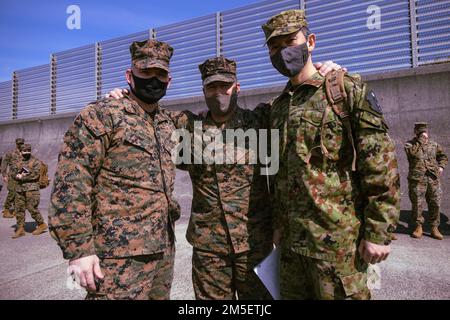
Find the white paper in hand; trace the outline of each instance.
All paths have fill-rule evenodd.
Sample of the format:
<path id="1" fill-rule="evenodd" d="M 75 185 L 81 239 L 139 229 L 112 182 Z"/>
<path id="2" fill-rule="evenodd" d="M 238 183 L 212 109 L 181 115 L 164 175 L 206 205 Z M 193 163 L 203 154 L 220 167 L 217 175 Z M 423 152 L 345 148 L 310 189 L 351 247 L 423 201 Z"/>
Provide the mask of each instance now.
<path id="1" fill-rule="evenodd" d="M 274 248 L 270 254 L 259 264 L 254 268 L 254 272 L 256 273 L 270 293 L 275 300 L 281 300 L 280 291 L 279 278 L 280 248 Z"/>

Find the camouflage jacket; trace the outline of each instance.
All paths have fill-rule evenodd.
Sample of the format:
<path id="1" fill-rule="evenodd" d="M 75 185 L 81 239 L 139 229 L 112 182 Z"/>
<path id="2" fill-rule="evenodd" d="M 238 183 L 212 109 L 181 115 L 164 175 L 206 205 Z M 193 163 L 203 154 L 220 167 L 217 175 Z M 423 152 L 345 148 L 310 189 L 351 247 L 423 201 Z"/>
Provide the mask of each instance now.
<path id="1" fill-rule="evenodd" d="M 409 164 L 409 169 L 408 180 L 420 181 L 424 178 L 425 174 L 429 174 L 436 178 L 440 178 L 439 167 L 444 168 L 448 163 L 448 158 L 439 144 L 433 141 L 429 141 L 428 143 L 421 143 L 416 137 L 405 144 L 405 150 Z"/>
<path id="2" fill-rule="evenodd" d="M 231 164 L 207 164 L 204 159 L 202 164 L 194 164 L 193 158 L 191 164 L 180 167 L 189 171 L 193 187 L 193 196 L 191 214 L 187 231 L 187 239 L 191 245 L 198 249 L 222 254 L 241 253 L 251 250 L 264 256 L 272 247 L 272 228 L 271 205 L 266 176 L 260 174 L 260 164 L 248 164 L 240 164 L 235 162 Z M 267 129 L 269 107 L 261 105 L 254 110 L 237 108 L 235 116 L 219 131 L 225 138 L 227 129 L 241 129 L 245 131 L 249 129 Z M 187 119 L 187 113 L 183 112 L 176 121 L 179 127 L 184 127 L 193 133 L 193 120 L 200 120 L 193 115 Z M 250 150 L 247 143 L 244 150 L 233 145 L 223 145 L 224 149 L 228 147 L 237 153 L 236 159 L 249 156 Z M 218 128 L 208 113 L 202 124 L 203 132 Z M 202 151 L 206 146 L 206 142 L 202 141 Z"/>
<path id="3" fill-rule="evenodd" d="M 289 83 L 279 97 L 274 100 L 271 110 L 271 128 L 280 130 L 280 168 L 275 183 L 275 225 L 282 230 L 286 245 L 299 254 L 331 261 L 354 254 L 355 244 L 360 238 L 379 244 L 388 244 L 398 221 L 400 197 L 399 188 L 399 176 L 395 151 L 395 144 L 388 134 L 388 130 L 375 97 L 357 75 L 351 76 L 346 75 L 344 81 L 347 94 L 351 125 L 357 153 L 357 171 L 352 173 L 353 150 L 341 119 L 332 111 L 325 113 L 325 109 L 331 107 L 327 100 L 324 78 L 316 72 L 312 77 L 299 86 L 293 87 Z M 321 141 L 329 152 L 329 157 L 322 156 Z M 325 125 L 322 133 L 322 117 Z"/>
<path id="4" fill-rule="evenodd" d="M 180 207 L 172 197 L 175 172 L 175 167 L 170 157 L 171 143 L 170 137 L 175 127 L 167 111 L 158 108 L 153 120 L 135 101 L 128 97 L 117 100 L 111 99 L 103 99 L 89 105 L 83 109 L 65 135 L 62 150 L 60 154 L 52 192 L 49 214 L 49 222 L 51 234 L 61 248 L 66 259 L 74 259 L 84 256 L 96 254 L 100 257 L 122 257 L 151 254 L 164 251 L 166 247 L 173 244 L 174 230 L 174 221 L 179 217 Z"/>
<path id="5" fill-rule="evenodd" d="M 16 182 L 15 192 L 33 191 L 40 190 L 39 181 L 41 164 L 40 160 L 33 156 L 31 156 L 29 160 L 24 160 L 21 155 L 20 158 L 16 158 L 10 165 L 10 174 Z M 23 173 L 23 177 L 19 179 L 16 177 L 19 173 Z"/>

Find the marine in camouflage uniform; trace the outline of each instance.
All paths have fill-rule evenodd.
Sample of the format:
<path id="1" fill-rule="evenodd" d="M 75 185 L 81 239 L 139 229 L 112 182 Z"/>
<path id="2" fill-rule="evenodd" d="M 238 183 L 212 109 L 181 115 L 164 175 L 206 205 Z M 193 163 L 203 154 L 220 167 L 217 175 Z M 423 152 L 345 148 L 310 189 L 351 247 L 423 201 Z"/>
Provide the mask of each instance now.
<path id="1" fill-rule="evenodd" d="M 430 140 L 422 134 L 426 133 L 428 136 L 428 124 L 420 122 L 415 124 L 414 132 L 417 136 L 405 144 L 405 150 L 409 164 L 408 182 L 409 196 L 412 206 L 412 213 L 411 222 L 416 226 L 412 236 L 419 239 L 422 235 L 422 226 L 425 222 L 422 214 L 423 210 L 424 201 L 428 202 L 429 210 L 429 222 L 432 227 L 431 236 L 441 241 L 443 237 L 438 228 L 440 224 L 440 204 L 442 193 L 440 179 L 441 174 L 448 162 L 448 158 L 439 144 Z"/>
<path id="2" fill-rule="evenodd" d="M 15 203 L 17 226 L 16 231 L 13 238 L 17 238 L 25 235 L 25 214 L 27 209 L 30 212 L 31 216 L 37 223 L 37 228 L 33 231 L 33 235 L 38 235 L 42 233 L 47 229 L 47 225 L 44 221 L 42 216 L 39 211 L 38 207 L 40 202 L 40 190 L 39 179 L 40 175 L 41 161 L 32 155 L 31 154 L 31 145 L 25 143 L 21 148 L 21 156 L 11 163 L 11 175 L 14 179 L 16 184 L 15 189 Z"/>
<path id="3" fill-rule="evenodd" d="M 7 177 L 7 186 L 8 192 L 7 197 L 4 203 L 3 216 L 5 218 L 13 218 L 15 212 L 14 207 L 15 197 L 16 191 L 15 193 L 16 182 L 11 173 L 10 166 L 16 161 L 21 158 L 20 149 L 24 142 L 24 138 L 17 138 L 15 142 L 16 142 L 16 148 L 7 152 L 4 157 L 1 166 L 1 170 L 2 176 L 5 180 Z"/>
<path id="4" fill-rule="evenodd" d="M 370 292 L 367 286 L 367 265 L 360 257 L 357 249 L 362 239 L 375 244 L 388 245 L 399 216 L 399 178 L 394 143 L 390 136 L 380 107 L 373 93 L 358 75 L 345 75 L 344 84 L 347 97 L 347 119 L 337 115 L 327 99 L 324 77 L 317 73 L 296 87 L 289 82 L 279 97 L 274 100 L 271 109 L 271 128 L 280 131 L 280 169 L 275 181 L 275 229 L 282 230 L 281 277 L 281 294 L 284 299 L 370 299 Z M 274 16 L 263 27 L 267 41 L 274 37 L 296 33 L 307 27 L 304 10 L 289 10 Z M 353 138 L 351 140 L 344 120 L 348 121 Z"/>
<path id="5" fill-rule="evenodd" d="M 265 176 L 260 174 L 260 164 L 239 164 L 235 161 L 230 164 L 205 163 L 195 164 L 191 158 L 191 164 L 185 164 L 179 167 L 189 171 L 193 187 L 192 209 L 187 232 L 187 239 L 193 247 L 192 268 L 192 277 L 196 299 L 230 300 L 235 299 L 271 299 L 270 294 L 252 269 L 269 254 L 272 248 L 272 229 L 270 196 Z M 268 105 L 260 104 L 254 111 L 237 107 L 230 119 L 224 123 L 218 124 L 212 119 L 211 110 L 203 120 L 200 134 L 208 130 L 220 130 L 224 138 L 226 129 L 241 129 L 245 131 L 249 129 L 266 129 L 268 125 Z M 236 62 L 222 57 L 208 59 L 199 66 L 204 86 L 215 81 L 232 84 L 236 82 Z M 202 120 L 189 112 L 185 111 L 174 117 L 178 127 L 188 129 L 194 138 L 194 120 Z M 248 158 L 250 150 L 246 144 L 246 149 L 240 149 L 232 142 L 225 141 L 223 148 L 231 148 L 237 152 L 237 158 L 244 157 Z M 206 147 L 207 142 L 203 141 L 202 150 Z"/>
<path id="6" fill-rule="evenodd" d="M 62 150 L 60 154 L 51 197 L 49 220 L 52 235 L 62 250 L 64 258 L 73 260 L 96 254 L 100 260 L 100 267 L 104 274 L 104 279 L 98 283 L 97 291 L 88 293 L 87 299 L 169 299 L 173 273 L 175 251 L 174 242 L 174 221 L 180 216 L 180 207 L 172 197 L 175 173 L 175 166 L 171 159 L 170 137 L 175 127 L 167 111 L 157 106 L 153 114 L 147 113 L 138 103 L 133 94 L 120 99 L 101 99 L 83 109 L 65 135 Z M 134 67 L 140 70 L 155 68 L 169 71 L 169 61 L 173 53 L 173 48 L 163 42 L 150 40 L 132 43 L 130 50 Z"/>

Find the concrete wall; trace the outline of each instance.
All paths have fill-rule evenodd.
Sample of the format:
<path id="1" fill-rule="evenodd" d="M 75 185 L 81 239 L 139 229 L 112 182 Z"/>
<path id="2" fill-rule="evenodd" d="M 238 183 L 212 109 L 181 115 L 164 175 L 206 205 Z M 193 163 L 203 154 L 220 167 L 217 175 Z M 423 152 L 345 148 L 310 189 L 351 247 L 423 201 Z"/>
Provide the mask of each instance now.
<path id="1" fill-rule="evenodd" d="M 450 64 L 447 63 L 388 73 L 367 76 L 363 79 L 368 82 L 377 94 L 382 106 L 393 137 L 396 142 L 401 176 L 402 192 L 402 209 L 409 210 L 410 205 L 407 193 L 407 164 L 402 145 L 413 136 L 413 123 L 417 121 L 426 121 L 430 123 L 431 138 L 443 145 L 445 151 L 450 154 Z M 55 170 L 60 145 L 65 132 L 75 117 L 75 113 L 62 116 L 0 123 L 0 155 L 12 148 L 16 137 L 24 137 L 27 143 L 31 143 L 37 156 L 49 164 L 49 172 L 51 179 Z M 281 91 L 282 87 L 251 90 L 241 92 L 240 99 L 240 106 L 251 108 L 260 102 L 266 101 L 275 96 Z M 169 109 L 187 109 L 195 111 L 205 110 L 206 106 L 202 97 L 196 97 L 174 101 L 168 101 L 162 104 Z M 441 211 L 450 217 L 450 197 L 445 196 L 450 190 L 450 170 L 447 170 L 442 178 L 444 194 Z M 180 173 L 177 177 L 177 190 L 190 189 L 189 178 Z M 44 209 L 48 207 L 50 187 L 42 191 L 41 205 Z M 4 200 L 6 193 L 4 189 L 1 194 L 0 200 Z M 188 201 L 182 201 L 186 213 Z"/>

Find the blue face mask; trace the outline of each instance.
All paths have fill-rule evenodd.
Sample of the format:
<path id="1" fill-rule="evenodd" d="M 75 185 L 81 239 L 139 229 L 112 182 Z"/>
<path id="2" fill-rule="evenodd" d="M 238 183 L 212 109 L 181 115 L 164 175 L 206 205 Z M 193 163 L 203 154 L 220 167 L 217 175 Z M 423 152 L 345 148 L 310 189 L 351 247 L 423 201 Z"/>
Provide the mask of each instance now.
<path id="1" fill-rule="evenodd" d="M 287 77 L 291 78 L 295 76 L 301 72 L 305 65 L 307 61 L 309 56 L 307 42 L 297 46 L 287 47 L 282 48 L 276 52 L 271 58 L 270 56 L 272 64 L 277 71 L 283 75 Z"/>

